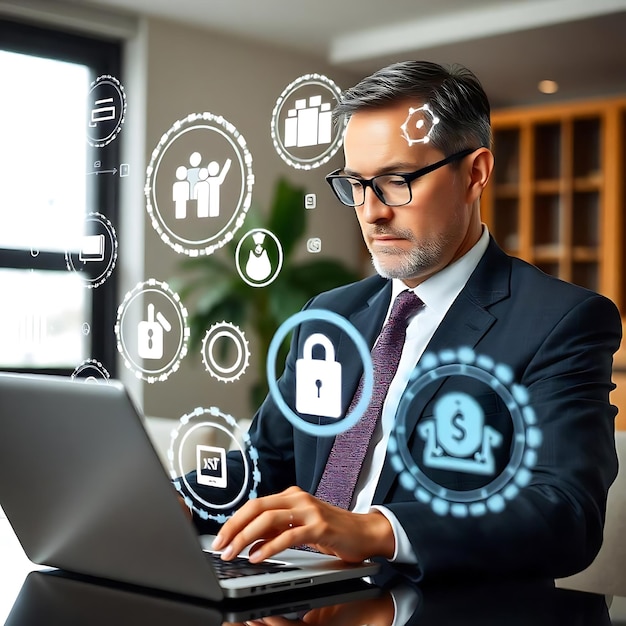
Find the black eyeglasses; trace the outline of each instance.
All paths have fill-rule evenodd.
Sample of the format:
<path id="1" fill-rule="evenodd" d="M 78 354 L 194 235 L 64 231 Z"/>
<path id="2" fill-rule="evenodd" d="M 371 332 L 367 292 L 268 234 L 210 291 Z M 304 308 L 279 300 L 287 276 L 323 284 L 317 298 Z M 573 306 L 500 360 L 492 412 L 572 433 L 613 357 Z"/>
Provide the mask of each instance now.
<path id="1" fill-rule="evenodd" d="M 336 170 L 325 177 L 339 201 L 346 206 L 355 207 L 363 205 L 365 200 L 365 188 L 370 187 L 378 199 L 386 205 L 392 207 L 402 206 L 411 202 L 412 198 L 411 182 L 427 174 L 448 164 L 459 160 L 477 150 L 468 148 L 453 154 L 437 162 L 410 173 L 402 174 L 391 173 L 378 175 L 367 179 L 341 174 L 341 169 Z"/>

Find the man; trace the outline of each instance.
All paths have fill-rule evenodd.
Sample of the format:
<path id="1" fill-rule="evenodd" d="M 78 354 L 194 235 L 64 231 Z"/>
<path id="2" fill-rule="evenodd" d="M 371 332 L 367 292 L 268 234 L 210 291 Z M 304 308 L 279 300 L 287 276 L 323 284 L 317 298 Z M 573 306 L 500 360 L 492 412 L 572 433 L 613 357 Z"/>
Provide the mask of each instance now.
<path id="1" fill-rule="evenodd" d="M 410 289 L 419 299 L 417 308 L 409 315 L 402 353 L 369 442 L 354 493 L 346 508 L 334 505 L 323 475 L 333 472 L 332 449 L 342 437 L 318 437 L 292 426 L 269 397 L 256 415 L 249 433 L 260 457 L 259 498 L 248 501 L 222 527 L 214 545 L 228 560 L 253 543 L 251 560 L 260 561 L 291 545 L 305 545 L 352 562 L 380 556 L 415 579 L 449 575 L 561 577 L 583 569 L 592 561 L 601 544 L 607 491 L 617 472 L 614 439 L 615 408 L 610 405 L 612 355 L 620 345 L 621 325 L 616 307 L 604 297 L 545 275 L 530 265 L 503 254 L 480 220 L 480 198 L 493 170 L 488 100 L 475 76 L 462 67 L 447 69 L 428 62 L 405 62 L 382 69 L 346 92 L 334 113 L 345 119 L 345 167 L 327 178 L 339 200 L 353 207 L 378 275 L 321 295 L 309 302 L 306 310 L 327 309 L 347 318 L 373 347 L 399 293 Z M 422 354 L 454 353 L 462 348 L 507 366 L 515 383 L 527 389 L 542 445 L 523 454 L 531 467 L 515 496 L 491 500 L 481 511 L 445 501 L 449 494 L 486 492 L 518 453 L 510 408 L 494 386 L 460 373 L 436 380 L 408 404 L 401 398 L 416 366 L 423 367 Z M 496 469 L 486 469 L 484 454 L 465 459 L 479 469 L 469 471 L 454 460 L 441 467 L 428 457 L 428 424 L 434 427 L 442 400 L 484 418 L 490 424 Z M 362 370 L 353 345 L 328 323 L 309 321 L 296 328 L 279 389 L 289 407 L 295 408 L 295 365 L 307 337 L 317 332 L 331 338 L 343 368 L 342 411 L 347 412 Z M 387 450 L 400 405 L 406 429 L 406 452 L 442 496 L 421 498 Z M 237 461 L 232 457 L 228 471 L 237 474 Z"/>

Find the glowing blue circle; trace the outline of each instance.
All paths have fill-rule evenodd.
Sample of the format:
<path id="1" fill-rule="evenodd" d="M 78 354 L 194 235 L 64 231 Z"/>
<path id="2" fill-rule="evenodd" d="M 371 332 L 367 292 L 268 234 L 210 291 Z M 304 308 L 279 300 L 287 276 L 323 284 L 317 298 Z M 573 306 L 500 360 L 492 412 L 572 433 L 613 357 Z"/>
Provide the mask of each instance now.
<path id="1" fill-rule="evenodd" d="M 291 423 L 295 427 L 312 436 L 331 437 L 352 428 L 363 415 L 369 404 L 373 389 L 373 367 L 370 350 L 362 336 L 356 328 L 343 317 L 336 313 L 323 309 L 309 309 L 295 314 L 286 320 L 277 330 L 273 337 L 268 350 L 267 359 L 267 376 L 270 395 L 283 414 Z M 343 419 L 334 423 L 326 424 L 313 424 L 304 420 L 288 406 L 278 388 L 276 376 L 276 360 L 281 343 L 289 332 L 298 325 L 307 321 L 326 321 L 338 327 L 352 339 L 360 355 L 363 365 L 363 387 L 360 399 L 352 411 Z"/>
<path id="2" fill-rule="evenodd" d="M 512 370 L 506 366 L 497 364 L 487 355 L 475 355 L 471 349 L 462 346 L 457 352 L 446 350 L 437 355 L 433 353 L 425 353 L 413 372 L 396 412 L 396 423 L 390 437 L 388 448 L 391 464 L 398 473 L 401 485 L 413 492 L 417 500 L 430 505 L 435 513 L 442 516 L 449 513 L 459 518 L 468 513 L 473 516 L 483 515 L 489 511 L 496 513 L 505 509 L 505 501 L 517 496 L 519 488 L 529 484 L 531 476 L 530 470 L 537 462 L 536 448 L 542 444 L 542 432 L 538 427 L 529 425 L 537 423 L 534 412 L 528 404 L 529 394 L 526 388 L 513 382 Z M 454 375 L 468 376 L 487 384 L 503 401 L 510 413 L 513 425 L 513 448 L 508 466 L 490 483 L 478 489 L 463 491 L 444 488 L 433 481 L 423 473 L 409 453 L 406 428 L 406 413 L 413 399 L 428 385 L 435 380 Z"/>

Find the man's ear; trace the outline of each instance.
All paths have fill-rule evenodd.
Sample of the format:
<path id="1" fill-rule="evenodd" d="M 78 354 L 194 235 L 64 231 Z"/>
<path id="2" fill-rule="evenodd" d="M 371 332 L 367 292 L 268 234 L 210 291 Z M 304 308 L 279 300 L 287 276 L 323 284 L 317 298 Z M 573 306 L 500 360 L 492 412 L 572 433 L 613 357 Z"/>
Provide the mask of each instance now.
<path id="1" fill-rule="evenodd" d="M 467 191 L 468 195 L 468 203 L 470 204 L 479 199 L 484 189 L 488 182 L 494 167 L 494 157 L 492 153 L 489 149 L 483 147 L 477 150 L 469 156 L 470 161 L 469 168 L 470 179 Z"/>

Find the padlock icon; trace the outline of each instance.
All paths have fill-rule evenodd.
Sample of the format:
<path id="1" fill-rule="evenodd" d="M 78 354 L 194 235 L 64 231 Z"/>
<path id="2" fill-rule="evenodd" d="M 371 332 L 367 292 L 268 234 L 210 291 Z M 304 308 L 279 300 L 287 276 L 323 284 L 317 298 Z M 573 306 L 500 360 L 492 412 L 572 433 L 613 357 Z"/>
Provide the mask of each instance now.
<path id="1" fill-rule="evenodd" d="M 138 354 L 140 358 L 147 359 L 159 359 L 163 357 L 164 350 L 163 333 L 164 328 L 168 333 L 171 329 L 171 326 L 161 312 L 157 313 L 155 318 L 155 309 L 154 304 L 150 303 L 147 308 L 148 309 L 147 320 L 139 322 L 138 327 Z"/>
<path id="2" fill-rule="evenodd" d="M 341 404 L 341 364 L 335 361 L 335 352 L 333 344 L 326 336 L 320 333 L 314 333 L 305 340 L 303 348 L 303 356 L 296 361 L 296 409 L 299 413 L 334 418 L 338 418 L 342 415 Z M 325 359 L 314 359 L 312 353 L 314 345 L 320 345 L 325 349 Z"/>

